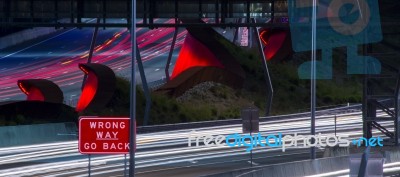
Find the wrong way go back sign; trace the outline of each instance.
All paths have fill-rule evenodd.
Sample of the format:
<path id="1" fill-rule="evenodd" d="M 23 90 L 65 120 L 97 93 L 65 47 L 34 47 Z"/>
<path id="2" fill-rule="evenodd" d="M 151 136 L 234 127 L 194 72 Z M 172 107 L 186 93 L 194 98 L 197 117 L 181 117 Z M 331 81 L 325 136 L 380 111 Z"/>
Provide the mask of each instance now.
<path id="1" fill-rule="evenodd" d="M 129 153 L 130 123 L 130 118 L 101 117 L 81 117 L 79 121 L 79 143 L 78 147 L 81 154 L 125 154 Z M 136 150 L 136 144 L 135 147 Z"/>

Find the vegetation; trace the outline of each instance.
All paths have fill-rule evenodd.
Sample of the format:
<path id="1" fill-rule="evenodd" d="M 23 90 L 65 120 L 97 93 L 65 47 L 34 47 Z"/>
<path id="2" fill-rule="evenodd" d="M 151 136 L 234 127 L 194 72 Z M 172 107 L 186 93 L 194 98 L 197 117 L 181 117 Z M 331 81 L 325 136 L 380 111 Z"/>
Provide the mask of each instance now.
<path id="1" fill-rule="evenodd" d="M 298 65 L 310 59 L 309 53 L 303 53 L 295 54 L 284 61 L 268 61 L 268 67 L 272 81 L 274 92 L 273 96 L 272 115 L 292 113 L 302 111 L 306 111 L 310 106 L 310 81 L 299 79 L 297 72 Z M 317 80 L 317 106 L 320 107 L 351 103 L 357 103 L 361 102 L 362 96 L 362 85 L 360 76 L 352 76 L 346 74 L 346 63 L 345 56 L 339 55 L 343 53 L 343 49 L 336 49 L 333 58 L 333 69 L 334 75 L 332 80 Z M 225 45 L 237 59 L 246 73 L 246 80 L 243 89 L 239 91 L 240 97 L 248 99 L 254 102 L 254 106 L 260 108 L 261 113 L 264 113 L 266 102 L 266 90 L 267 88 L 261 61 L 257 49 L 243 50 L 223 39 L 218 40 Z"/>
<path id="2" fill-rule="evenodd" d="M 22 101 L 22 102 L 11 103 L 6 105 L 2 105 L 0 108 L 0 126 L 5 126 L 24 125 L 46 123 L 73 122 L 77 122 L 78 118 L 78 114 L 74 110 L 74 109 L 68 106 L 61 104 L 49 103 L 39 102 L 41 101 L 33 102 L 26 102 Z"/>
<path id="3" fill-rule="evenodd" d="M 199 121 L 235 118 L 240 118 L 240 109 L 250 106 L 260 108 L 260 115 L 264 115 L 266 104 L 266 84 L 261 59 L 257 49 L 250 49 L 246 50 L 232 44 L 228 41 L 217 36 L 219 42 L 226 47 L 241 65 L 246 73 L 246 78 L 242 89 L 233 89 L 221 84 L 213 84 L 205 90 L 201 90 L 201 94 L 195 93 L 190 94 L 183 99 L 178 99 L 157 93 L 152 93 L 151 96 L 152 101 L 149 124 L 164 124 Z M 274 91 L 272 109 L 272 115 L 292 113 L 302 111 L 308 111 L 310 100 L 310 81 L 299 79 L 297 73 L 297 67 L 305 61 L 309 60 L 309 53 L 296 53 L 290 59 L 283 61 L 273 61 L 268 62 L 268 66 L 271 76 Z M 336 49 L 333 56 L 334 78 L 330 80 L 317 80 L 317 107 L 325 106 L 361 102 L 362 85 L 358 76 L 351 76 L 346 74 L 346 63 L 343 49 Z M 115 116 L 129 116 L 129 95 L 130 86 L 129 81 L 123 78 L 118 78 L 116 91 L 111 101 L 107 104 L 105 108 L 100 110 L 86 110 L 82 115 Z M 72 109 L 61 111 L 57 118 L 51 119 L 34 118 L 28 114 L 23 114 L 17 113 L 12 116 L 8 116 L 0 115 L 0 125 L 14 125 L 71 120 L 76 121 L 78 116 Z M 145 106 L 145 100 L 143 92 L 140 87 L 137 88 L 137 115 L 138 125 L 142 125 L 143 121 Z"/>
<path id="4" fill-rule="evenodd" d="M 263 68 L 261 66 L 261 61 L 254 50 L 242 50 L 227 43 L 234 56 L 238 56 L 238 60 L 246 72 L 246 80 L 242 89 L 236 90 L 221 84 L 214 84 L 209 89 L 201 90 L 201 94 L 191 93 L 189 98 L 181 99 L 176 99 L 165 95 L 154 93 L 151 94 L 152 101 L 149 124 L 163 124 L 235 118 L 240 118 L 240 109 L 250 106 L 260 108 L 260 115 L 264 115 L 266 102 L 266 87 Z M 300 62 L 295 60 L 291 60 L 283 62 L 268 62 L 274 89 L 274 94 L 272 110 L 272 114 L 284 114 L 305 111 L 309 108 L 310 98 L 309 81 L 299 79 L 297 73 L 297 68 Z M 341 67 L 334 69 L 335 74 L 333 80 L 319 80 L 317 84 L 317 103 L 318 107 L 361 102 L 362 85 L 359 78 L 347 75 L 344 71 L 340 71 Z M 92 112 L 87 115 L 122 116 L 129 116 L 129 81 L 118 77 L 117 90 L 113 99 L 104 110 Z M 143 120 L 145 105 L 145 100 L 142 89 L 138 87 L 137 98 L 137 115 L 138 124 L 141 125 Z M 345 65 L 344 61 L 339 60 L 334 63 L 337 67 L 341 65 Z"/>
<path id="5" fill-rule="evenodd" d="M 190 96 L 184 99 L 170 97 L 165 95 L 154 93 L 151 94 L 152 101 L 149 124 L 163 124 L 185 122 L 235 118 L 240 118 L 240 109 L 250 106 L 260 108 L 260 115 L 265 114 L 266 100 L 266 83 L 260 57 L 257 49 L 253 49 L 245 50 L 232 44 L 223 38 L 217 38 L 224 45 L 239 62 L 246 73 L 246 78 L 242 89 L 236 90 L 221 84 L 215 84 L 205 90 L 201 90 L 200 93 L 189 93 Z M 302 111 L 307 111 L 310 105 L 310 84 L 309 80 L 300 80 L 297 74 L 297 67 L 309 57 L 308 53 L 293 54 L 293 59 L 289 59 L 285 61 L 276 61 L 268 62 L 268 67 L 271 75 L 274 92 L 273 98 L 272 111 L 272 115 L 292 113 Z M 338 49 L 334 54 L 334 78 L 330 80 L 318 80 L 317 85 L 317 105 L 318 107 L 360 102 L 362 97 L 362 86 L 360 78 L 346 74 L 346 65 L 345 56 L 340 55 L 343 49 Z M 117 90 L 113 99 L 104 110 L 91 112 L 86 115 L 129 116 L 129 81 L 118 77 Z M 138 123 L 140 126 L 143 120 L 145 105 L 145 99 L 142 91 L 138 86 L 137 99 L 137 117 Z"/>
<path id="6" fill-rule="evenodd" d="M 226 107 L 219 109 L 215 107 L 210 103 L 203 102 L 206 100 L 201 100 L 201 102 L 193 102 L 191 103 L 178 101 L 174 98 L 158 93 L 152 93 L 151 96 L 152 103 L 151 107 L 149 124 L 163 124 L 198 121 L 206 120 L 231 118 L 239 115 L 240 108 L 234 109 Z M 129 81 L 123 78 L 117 78 L 117 89 L 110 103 L 103 110 L 88 110 L 82 115 L 114 116 L 129 116 L 129 87 L 130 89 Z M 143 121 L 146 100 L 145 99 L 143 91 L 140 87 L 137 87 L 137 117 L 138 125 L 142 125 Z M 225 99 L 234 96 L 229 94 L 234 90 L 224 85 L 219 85 L 211 88 L 210 94 L 217 95 L 212 97 L 222 97 Z"/>

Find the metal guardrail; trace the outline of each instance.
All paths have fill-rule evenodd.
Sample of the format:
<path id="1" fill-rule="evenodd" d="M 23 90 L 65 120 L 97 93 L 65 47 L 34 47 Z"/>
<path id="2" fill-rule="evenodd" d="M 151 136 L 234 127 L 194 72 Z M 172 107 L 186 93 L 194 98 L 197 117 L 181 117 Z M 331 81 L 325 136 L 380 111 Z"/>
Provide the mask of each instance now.
<path id="1" fill-rule="evenodd" d="M 209 121 L 196 122 L 184 123 L 170 124 L 162 125 L 144 126 L 140 126 L 136 129 L 138 133 L 151 133 L 165 131 L 179 130 L 199 128 L 218 126 L 230 125 L 235 124 L 242 124 L 242 119 L 238 118 L 236 119 L 221 120 Z M 357 111 L 361 111 L 362 106 L 360 103 L 355 105 L 347 106 L 343 107 L 335 108 L 324 110 L 316 111 L 316 116 L 325 116 L 332 115 L 355 112 Z M 279 120 L 286 119 L 302 117 L 308 117 L 312 115 L 308 112 L 303 112 L 305 113 L 300 113 L 276 116 L 260 117 L 260 122 L 266 122 Z"/>
<path id="2" fill-rule="evenodd" d="M 107 27 L 130 27 L 131 0 L 67 0 L 43 1 L 8 0 L 0 1 L 0 26 L 20 26 L 33 27 L 37 26 L 56 27 L 92 27 L 96 26 Z M 162 23 L 158 23 L 157 18 L 212 18 L 217 19 L 215 23 L 194 23 L 189 26 L 231 26 L 271 26 L 271 24 L 261 23 L 250 23 L 249 17 L 266 18 L 277 12 L 277 15 L 287 13 L 287 5 L 282 0 L 250 1 L 240 0 L 218 1 L 178 0 L 138 0 L 136 7 L 137 17 L 143 19 L 143 23 L 136 24 L 140 27 L 176 27 L 180 26 L 185 27 L 190 25 L 180 23 L 172 23 L 166 24 Z M 101 23 L 82 23 L 83 18 L 101 18 Z M 128 18 L 127 22 L 110 23 L 106 18 Z M 243 17 L 247 17 L 246 23 L 234 23 L 228 20 Z M 60 23 L 56 21 L 60 19 L 70 19 L 66 22 Z M 258 8 L 250 8 L 256 6 Z"/>
<path id="3" fill-rule="evenodd" d="M 239 118 L 233 118 L 235 119 L 219 120 L 210 121 L 194 122 L 182 123 L 172 124 L 158 125 L 144 126 L 140 126 L 136 129 L 138 133 L 151 133 L 165 131 L 180 130 L 198 128 L 229 125 L 236 124 L 241 124 L 242 120 Z M 339 114 L 350 113 L 354 112 L 361 111 L 362 105 L 360 104 L 351 105 L 329 109 L 316 111 L 316 116 L 333 116 Z M 266 122 L 292 118 L 305 117 L 311 116 L 310 112 L 302 112 L 304 113 L 299 113 L 284 115 L 272 116 L 264 117 L 260 117 L 260 122 Z M 74 100 L 68 100 L 67 105 L 74 107 L 78 99 Z M 390 104 L 389 101 L 391 100 L 381 100 L 380 102 L 383 104 Z M 162 82 L 160 80 L 156 82 Z M 158 84 L 153 84 L 156 85 Z"/>

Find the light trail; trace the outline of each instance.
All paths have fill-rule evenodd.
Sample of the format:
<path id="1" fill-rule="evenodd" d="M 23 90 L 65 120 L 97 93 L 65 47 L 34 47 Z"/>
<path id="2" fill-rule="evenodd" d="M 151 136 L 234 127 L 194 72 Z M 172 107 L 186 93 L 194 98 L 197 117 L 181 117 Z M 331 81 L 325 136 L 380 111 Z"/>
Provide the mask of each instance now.
<path id="1" fill-rule="evenodd" d="M 226 146 L 220 147 L 187 147 L 187 139 L 191 130 L 177 130 L 172 131 L 143 134 L 138 134 L 137 159 L 137 169 L 154 168 L 158 168 L 163 169 L 167 167 L 185 164 L 197 165 L 209 161 L 218 161 L 214 163 L 226 163 L 223 159 L 230 160 L 236 159 L 240 161 L 240 157 L 248 155 L 243 146 L 231 148 Z M 77 141 L 69 141 L 71 142 L 56 143 L 45 145 L 34 145 L 11 148 L 0 148 L 0 153 L 5 155 L 0 158 L 0 162 L 5 162 L 9 164 L 30 161 L 34 165 L 23 165 L 18 167 L 7 169 L 0 169 L 0 176 L 15 175 L 43 175 L 48 176 L 57 175 L 78 176 L 87 174 L 85 168 L 88 164 L 86 156 L 80 155 L 77 151 Z M 261 135 L 272 134 L 283 131 L 285 134 L 302 133 L 307 134 L 309 123 L 308 117 L 300 117 L 296 118 L 284 119 L 260 123 Z M 350 139 L 362 136 L 362 126 L 361 111 L 356 113 L 340 114 L 337 115 L 338 130 L 338 135 L 349 135 Z M 97 169 L 94 174 L 102 175 L 117 172 L 122 172 L 122 164 L 124 157 L 121 155 L 106 155 L 102 156 L 93 156 L 92 161 L 93 169 Z M 197 135 L 224 135 L 241 132 L 241 124 L 210 127 L 194 129 Z M 280 148 L 262 147 L 253 150 L 253 154 L 262 154 L 263 157 L 272 156 L 270 157 L 294 154 L 300 155 L 309 153 L 306 148 L 290 148 L 283 154 Z M 317 119 L 317 132 L 326 133 L 332 133 L 334 122 L 332 116 L 319 116 Z M 5 153 L 11 149 L 15 149 L 13 153 Z M 379 115 L 386 115 L 380 111 Z M 51 150 L 55 148 L 60 148 L 57 150 Z M 35 162 L 41 162 L 36 165 Z"/>

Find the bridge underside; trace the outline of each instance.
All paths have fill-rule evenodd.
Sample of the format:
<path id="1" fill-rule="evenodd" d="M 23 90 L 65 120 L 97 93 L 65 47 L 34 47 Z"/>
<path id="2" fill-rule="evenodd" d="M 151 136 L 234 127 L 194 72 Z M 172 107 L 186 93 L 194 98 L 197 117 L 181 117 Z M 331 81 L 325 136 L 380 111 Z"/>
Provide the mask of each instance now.
<path id="1" fill-rule="evenodd" d="M 137 0 L 137 18 L 141 18 L 137 22 L 138 27 L 158 28 L 163 27 L 255 27 L 278 28 L 288 28 L 288 24 L 276 23 L 265 23 L 270 20 L 274 22 L 283 17 L 287 17 L 287 0 L 282 0 Z M 131 0 L 0 0 L 0 29 L 17 27 L 131 27 Z M 390 0 L 380 3 L 381 23 L 384 33 L 388 31 L 384 40 L 387 44 L 380 48 L 386 49 L 381 53 L 391 53 L 392 58 L 385 61 L 381 60 L 389 56 L 377 56 L 385 67 L 385 72 L 380 75 L 374 75 L 366 76 L 364 83 L 363 107 L 364 137 L 371 137 L 378 130 L 389 137 L 391 143 L 400 144 L 399 124 L 400 120 L 399 108 L 400 81 L 398 61 L 399 48 L 396 42 L 389 42 L 398 31 L 392 34 L 389 30 L 399 29 L 398 0 Z M 180 23 L 185 19 L 208 19 L 206 23 Z M 171 23 L 158 23 L 157 18 L 176 19 Z M 373 55 L 376 51 L 363 50 L 365 55 Z M 98 23 L 85 20 L 94 18 L 102 19 Z M 239 18 L 245 19 L 242 23 L 237 23 Z M 256 22 L 251 19 L 257 18 Z"/>
<path id="2" fill-rule="evenodd" d="M 261 20 L 259 24 L 251 23 L 250 18 L 260 18 L 269 19 L 282 16 L 287 16 L 287 5 L 286 1 L 278 0 L 195 0 L 137 0 L 137 17 L 143 20 L 136 26 L 141 27 L 170 27 L 183 26 L 177 19 L 196 18 L 209 18 L 214 19 L 211 23 L 203 23 L 185 24 L 184 26 L 217 26 L 226 27 L 249 26 L 269 26 Z M 93 26 L 112 27 L 129 27 L 131 15 L 131 0 L 43 0 L 39 1 L 29 0 L 2 0 L 0 3 L 0 26 L 25 26 L 30 27 L 45 26 L 68 27 L 72 26 L 77 27 L 89 27 Z M 175 23 L 167 24 L 154 22 L 156 18 L 176 18 Z M 83 22 L 85 18 L 102 18 L 101 24 Z M 234 20 L 238 18 L 247 18 L 246 22 L 239 24 Z M 107 19 L 128 19 L 125 21 L 115 22 L 107 22 Z"/>

